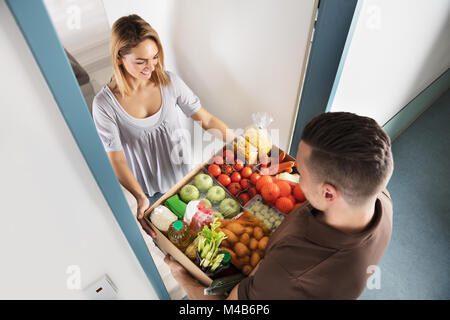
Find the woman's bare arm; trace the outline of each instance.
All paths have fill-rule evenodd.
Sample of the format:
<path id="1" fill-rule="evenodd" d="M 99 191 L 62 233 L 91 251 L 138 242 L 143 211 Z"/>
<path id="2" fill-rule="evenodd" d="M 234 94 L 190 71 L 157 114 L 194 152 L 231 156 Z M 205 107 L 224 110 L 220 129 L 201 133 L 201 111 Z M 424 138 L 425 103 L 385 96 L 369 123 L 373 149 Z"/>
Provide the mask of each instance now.
<path id="1" fill-rule="evenodd" d="M 122 185 L 137 199 L 142 198 L 146 198 L 145 194 L 128 165 L 125 158 L 123 151 L 116 151 L 112 152 L 107 153 L 110 160 L 112 166 L 121 185 Z"/>
<path id="2" fill-rule="evenodd" d="M 217 129 L 220 133 L 219 135 L 214 133 L 215 136 L 220 139 L 227 143 L 231 141 L 236 137 L 233 131 L 222 121 L 213 115 L 208 112 L 205 108 L 202 107 L 190 117 L 195 121 L 200 121 L 203 129 L 205 130 L 212 129 Z"/>
<path id="3" fill-rule="evenodd" d="M 110 160 L 112 166 L 121 185 L 127 189 L 135 198 L 137 202 L 137 218 L 143 228 L 148 234 L 154 238 L 156 238 L 156 234 L 147 223 L 144 219 L 144 213 L 146 209 L 150 206 L 150 202 L 146 196 L 127 163 L 123 151 L 116 151 L 112 152 L 107 153 Z"/>

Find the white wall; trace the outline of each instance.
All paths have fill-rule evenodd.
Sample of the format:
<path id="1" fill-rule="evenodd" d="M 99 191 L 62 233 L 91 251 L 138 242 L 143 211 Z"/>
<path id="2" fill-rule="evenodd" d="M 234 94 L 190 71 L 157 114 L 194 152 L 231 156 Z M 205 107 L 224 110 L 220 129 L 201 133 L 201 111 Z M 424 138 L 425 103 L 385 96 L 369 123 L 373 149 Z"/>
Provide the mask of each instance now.
<path id="1" fill-rule="evenodd" d="M 110 34 L 110 28 L 104 8 L 102 0 L 44 0 L 45 5 L 62 44 L 74 57 L 77 61 L 90 76 L 90 80 L 95 92 L 98 92 L 110 78 L 112 73 L 111 60 L 109 52 Z M 86 99 L 91 103 L 93 99 Z"/>
<path id="2" fill-rule="evenodd" d="M 232 128 L 243 128 L 251 124 L 250 115 L 255 112 L 269 112 L 275 120 L 271 128 L 279 129 L 279 144 L 283 149 L 287 149 L 298 104 L 298 93 L 314 9 L 315 0 L 285 0 L 281 1 L 265 0 L 197 0 L 189 1 L 177 0 L 129 1 L 103 0 L 110 25 L 121 16 L 137 13 L 152 25 L 160 35 L 166 55 L 166 68 L 179 74 L 200 98 L 204 107 L 224 121 Z"/>
<path id="3" fill-rule="evenodd" d="M 0 64 L 2 75 L 0 85 L 2 89 L 0 115 L 0 136 L 2 179 L 0 186 L 2 220 L 0 224 L 0 299 L 85 299 L 84 291 L 68 290 L 66 284 L 69 275 L 65 273 L 69 265 L 79 265 L 81 272 L 81 288 L 107 273 L 118 287 L 120 299 L 157 299 L 156 295 L 101 193 L 56 104 L 35 61 L 4 0 L 0 0 L 0 41 L 2 45 Z"/>
<path id="4" fill-rule="evenodd" d="M 384 124 L 423 90 L 450 67 L 450 0 L 397 0 L 393 1 L 373 0 L 365 0 L 351 44 L 332 106 L 330 111 L 348 111 L 374 118 L 380 125 Z"/>

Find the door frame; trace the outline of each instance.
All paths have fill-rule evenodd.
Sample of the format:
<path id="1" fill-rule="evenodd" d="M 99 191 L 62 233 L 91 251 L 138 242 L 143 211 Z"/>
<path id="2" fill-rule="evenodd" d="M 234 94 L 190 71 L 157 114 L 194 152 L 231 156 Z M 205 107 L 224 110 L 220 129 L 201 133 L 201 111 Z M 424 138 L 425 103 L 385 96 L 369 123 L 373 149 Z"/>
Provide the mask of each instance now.
<path id="1" fill-rule="evenodd" d="M 170 297 L 137 224 L 136 219 L 129 206 L 99 137 L 88 108 L 63 47 L 51 21 L 43 0 L 6 0 L 6 3 L 15 19 L 32 53 L 63 116 L 86 162 L 113 214 L 128 242 L 160 300 L 170 300 Z"/>
<path id="2" fill-rule="evenodd" d="M 320 0 L 318 10 L 317 19 L 315 23 L 310 53 L 308 59 L 307 68 L 301 91 L 301 95 L 296 116 L 294 128 L 292 133 L 288 150 L 291 156 L 296 157 L 301 136 L 302 131 L 306 125 L 311 119 L 320 114 L 328 111 L 334 97 L 340 78 L 347 54 L 360 13 L 361 8 L 363 4 L 363 0 L 347 0 L 343 1 L 331 0 Z"/>

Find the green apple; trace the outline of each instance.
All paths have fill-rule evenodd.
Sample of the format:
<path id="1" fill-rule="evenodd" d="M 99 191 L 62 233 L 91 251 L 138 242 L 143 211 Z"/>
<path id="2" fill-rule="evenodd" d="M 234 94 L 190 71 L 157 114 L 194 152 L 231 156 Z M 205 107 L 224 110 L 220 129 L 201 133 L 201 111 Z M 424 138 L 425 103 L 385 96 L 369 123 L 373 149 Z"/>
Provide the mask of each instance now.
<path id="1" fill-rule="evenodd" d="M 207 193 L 207 199 L 208 199 L 214 204 L 221 202 L 225 197 L 226 195 L 225 191 L 222 187 L 218 186 L 214 186 L 210 188 Z"/>
<path id="2" fill-rule="evenodd" d="M 205 192 L 210 188 L 213 186 L 213 179 L 209 175 L 202 173 L 195 176 L 194 180 L 194 184 L 198 189 L 201 192 Z"/>
<path id="3" fill-rule="evenodd" d="M 199 200 L 201 200 L 199 201 L 205 205 L 205 207 L 212 208 L 212 204 L 211 203 L 208 199 L 204 198 L 200 198 Z"/>
<path id="4" fill-rule="evenodd" d="M 193 185 L 188 185 L 190 184 L 183 186 L 180 192 L 180 198 L 186 203 L 192 200 L 195 200 L 199 198 L 199 190 Z"/>
<path id="5" fill-rule="evenodd" d="M 218 211 L 214 211 L 214 217 L 218 218 L 219 219 L 224 219 L 223 215 L 219 212 Z"/>
<path id="6" fill-rule="evenodd" d="M 222 213 L 225 218 L 231 218 L 233 217 L 239 212 L 240 208 L 238 202 L 230 198 L 229 198 L 222 200 L 219 206 L 219 210 L 221 214 Z"/>

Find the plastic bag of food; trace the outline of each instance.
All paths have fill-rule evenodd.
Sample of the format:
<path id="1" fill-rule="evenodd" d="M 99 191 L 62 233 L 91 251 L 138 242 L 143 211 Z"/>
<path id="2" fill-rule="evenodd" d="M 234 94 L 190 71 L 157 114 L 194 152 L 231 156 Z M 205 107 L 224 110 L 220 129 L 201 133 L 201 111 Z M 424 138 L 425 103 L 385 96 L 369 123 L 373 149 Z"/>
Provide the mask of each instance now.
<path id="1" fill-rule="evenodd" d="M 242 137 L 238 137 L 236 144 L 236 151 L 250 164 L 255 164 L 259 157 L 260 160 L 269 153 L 272 148 L 272 140 L 268 132 L 269 126 L 273 122 L 273 118 L 267 113 L 262 113 L 258 112 L 251 115 L 252 121 L 252 126 L 247 127 Z"/>
<path id="2" fill-rule="evenodd" d="M 214 210 L 206 205 L 200 200 L 193 200 L 188 203 L 184 217 L 184 221 L 188 224 L 189 228 L 197 232 L 201 231 L 205 225 L 209 225 L 215 218 L 214 214 Z"/>
<path id="3" fill-rule="evenodd" d="M 151 221 L 160 231 L 167 232 L 172 222 L 177 221 L 178 217 L 166 207 L 162 205 L 160 205 L 154 209 L 150 216 Z"/>

